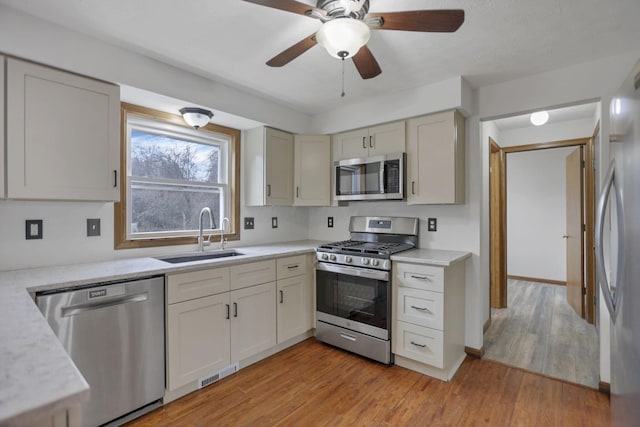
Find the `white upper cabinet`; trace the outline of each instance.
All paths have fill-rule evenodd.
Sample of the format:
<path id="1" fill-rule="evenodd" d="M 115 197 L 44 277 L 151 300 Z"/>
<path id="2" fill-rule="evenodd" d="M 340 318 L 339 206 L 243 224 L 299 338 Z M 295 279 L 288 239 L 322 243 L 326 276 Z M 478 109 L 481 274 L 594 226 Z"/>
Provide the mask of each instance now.
<path id="1" fill-rule="evenodd" d="M 5 101 L 4 103 L 5 95 L 4 91 L 5 87 L 4 83 L 5 79 L 4 72 L 5 57 L 0 54 L 0 198 L 4 198 L 6 194 L 4 175 L 5 176 L 5 139 L 5 116 L 4 111 Z"/>
<path id="2" fill-rule="evenodd" d="M 294 139 L 294 206 L 328 206 L 330 202 L 331 145 L 329 136 L 325 135 L 296 135 Z"/>
<path id="3" fill-rule="evenodd" d="M 460 204 L 465 202 L 465 121 L 463 116 L 456 110 L 440 113 L 407 120 L 407 157 L 408 161 L 407 186 L 407 204 Z"/>
<path id="4" fill-rule="evenodd" d="M 119 87 L 114 85 L 58 70 L 12 58 L 7 58 L 6 94 L 7 106 L 6 153 L 7 197 L 18 199 L 119 201 L 120 123 L 120 106 Z"/>
<path id="5" fill-rule="evenodd" d="M 334 161 L 343 159 L 358 158 L 395 153 L 400 153 L 405 151 L 405 121 L 395 122 L 333 135 Z"/>
<path id="6" fill-rule="evenodd" d="M 291 206 L 293 202 L 293 144 L 294 138 L 292 134 L 267 127 L 260 127 L 246 131 L 245 152 L 245 175 L 246 179 L 245 202 L 247 206 Z"/>

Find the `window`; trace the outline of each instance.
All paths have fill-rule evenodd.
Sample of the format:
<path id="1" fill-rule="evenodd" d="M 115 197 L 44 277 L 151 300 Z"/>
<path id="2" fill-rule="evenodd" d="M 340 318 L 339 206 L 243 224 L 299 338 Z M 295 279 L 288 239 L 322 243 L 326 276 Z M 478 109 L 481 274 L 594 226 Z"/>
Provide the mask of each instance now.
<path id="1" fill-rule="evenodd" d="M 123 103 L 122 110 L 121 172 L 121 202 L 115 204 L 115 249 L 196 243 L 199 225 L 199 213 L 203 207 L 210 207 L 215 223 L 210 227 L 208 217 L 204 218 L 205 234 L 219 233 L 223 217 L 230 219 L 230 229 L 226 230 L 225 237 L 231 240 L 239 239 L 239 145 L 240 131 L 210 124 L 197 130 L 187 126 L 179 116 Z"/>

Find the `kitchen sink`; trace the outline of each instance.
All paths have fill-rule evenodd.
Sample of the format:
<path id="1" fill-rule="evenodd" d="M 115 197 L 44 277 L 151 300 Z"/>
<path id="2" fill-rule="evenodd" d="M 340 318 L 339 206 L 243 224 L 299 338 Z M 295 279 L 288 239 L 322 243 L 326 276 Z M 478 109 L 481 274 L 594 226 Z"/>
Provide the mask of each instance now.
<path id="1" fill-rule="evenodd" d="M 190 262 L 197 261 L 214 259 L 231 257 L 238 256 L 243 254 L 234 250 L 228 251 L 223 251 L 204 253 L 183 255 L 167 257 L 155 258 L 165 262 L 173 263 L 173 264 Z"/>

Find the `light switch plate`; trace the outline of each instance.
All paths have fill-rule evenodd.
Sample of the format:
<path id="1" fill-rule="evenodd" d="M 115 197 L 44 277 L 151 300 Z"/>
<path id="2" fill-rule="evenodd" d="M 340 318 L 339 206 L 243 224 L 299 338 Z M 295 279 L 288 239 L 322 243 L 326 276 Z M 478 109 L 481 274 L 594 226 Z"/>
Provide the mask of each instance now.
<path id="1" fill-rule="evenodd" d="M 427 224 L 427 228 L 429 232 L 436 232 L 437 230 L 437 218 L 428 218 Z"/>
<path id="2" fill-rule="evenodd" d="M 96 236 L 100 236 L 101 233 L 100 228 L 100 219 L 98 218 L 96 219 L 87 219 L 87 236 L 89 237 Z"/>
<path id="3" fill-rule="evenodd" d="M 334 217 L 328 217 L 327 226 L 329 228 L 333 228 L 334 224 Z"/>
<path id="4" fill-rule="evenodd" d="M 43 239 L 43 220 L 25 220 L 25 238 L 28 240 L 39 239 Z"/>
<path id="5" fill-rule="evenodd" d="M 276 217 L 272 217 L 272 228 L 278 228 L 278 218 Z"/>

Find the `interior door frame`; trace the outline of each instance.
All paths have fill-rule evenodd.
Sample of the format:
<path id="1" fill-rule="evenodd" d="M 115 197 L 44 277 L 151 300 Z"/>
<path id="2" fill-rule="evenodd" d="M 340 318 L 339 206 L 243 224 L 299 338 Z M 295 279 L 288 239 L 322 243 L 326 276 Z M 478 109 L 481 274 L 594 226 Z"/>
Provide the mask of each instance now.
<path id="1" fill-rule="evenodd" d="M 506 243 L 507 239 L 506 222 L 506 214 L 507 198 L 506 191 L 507 183 L 506 176 L 508 153 L 534 151 L 557 148 L 583 146 L 585 155 L 585 169 L 584 173 L 585 185 L 584 205 L 585 233 L 585 243 L 583 247 L 583 259 L 585 263 L 584 285 L 586 289 L 585 296 L 586 303 L 584 313 L 586 322 L 595 323 L 595 297 L 596 293 L 595 282 L 594 234 L 595 226 L 595 162 L 594 139 L 598 132 L 599 124 L 591 137 L 547 142 L 545 143 L 505 147 L 500 147 L 490 138 L 490 168 L 492 155 L 504 156 L 501 171 L 504 187 L 504 192 L 500 191 L 498 201 L 495 205 L 490 202 L 490 278 L 501 277 L 503 270 L 505 274 L 505 280 L 491 280 L 490 304 L 492 308 L 506 308 L 507 284 L 506 278 L 507 266 Z M 504 225 L 498 220 L 504 212 Z M 497 155 L 495 146 L 499 149 Z M 494 145 L 492 149 L 492 141 Z"/>
<path id="2" fill-rule="evenodd" d="M 493 139 L 489 137 L 489 157 L 490 161 L 489 168 L 489 194 L 490 212 L 489 216 L 490 228 L 490 293 L 490 308 L 507 308 L 507 276 L 506 263 L 507 257 L 506 248 L 507 244 L 506 237 L 506 156 L 504 150 Z"/>

